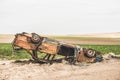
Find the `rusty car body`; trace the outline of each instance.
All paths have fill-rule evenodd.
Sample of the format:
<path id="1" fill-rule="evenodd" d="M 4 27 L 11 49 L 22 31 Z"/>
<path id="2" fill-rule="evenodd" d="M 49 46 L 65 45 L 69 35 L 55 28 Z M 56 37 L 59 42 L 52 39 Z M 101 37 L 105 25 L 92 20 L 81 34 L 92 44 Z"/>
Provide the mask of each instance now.
<path id="1" fill-rule="evenodd" d="M 14 39 L 12 43 L 14 51 L 15 49 L 16 51 L 16 47 L 22 49 L 26 50 L 32 57 L 35 60 L 39 60 L 37 51 L 42 52 L 46 54 L 43 58 L 45 60 L 49 60 L 52 54 L 51 62 L 55 57 L 57 55 L 61 55 L 66 57 L 64 58 L 69 58 L 73 59 L 72 62 L 76 62 L 76 61 L 80 62 L 84 61 L 89 62 L 94 62 L 96 60 L 96 56 L 98 59 L 98 55 L 100 55 L 99 58 L 102 59 L 102 58 L 101 54 L 98 54 L 98 52 L 94 50 L 93 49 L 80 47 L 72 44 L 63 43 L 56 40 L 50 39 L 46 37 L 41 36 L 35 33 L 31 33 L 31 34 L 23 32 L 23 33 L 16 34 Z"/>

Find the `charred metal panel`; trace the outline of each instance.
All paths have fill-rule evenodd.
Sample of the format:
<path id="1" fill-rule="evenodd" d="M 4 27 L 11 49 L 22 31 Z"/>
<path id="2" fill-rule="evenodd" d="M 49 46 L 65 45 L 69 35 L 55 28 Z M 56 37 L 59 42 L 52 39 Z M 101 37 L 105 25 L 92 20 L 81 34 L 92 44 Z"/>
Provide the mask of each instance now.
<path id="1" fill-rule="evenodd" d="M 68 45 L 64 44 L 62 44 L 59 49 L 58 53 L 59 55 L 68 56 L 74 56 L 74 51 L 75 51 L 73 46 Z"/>

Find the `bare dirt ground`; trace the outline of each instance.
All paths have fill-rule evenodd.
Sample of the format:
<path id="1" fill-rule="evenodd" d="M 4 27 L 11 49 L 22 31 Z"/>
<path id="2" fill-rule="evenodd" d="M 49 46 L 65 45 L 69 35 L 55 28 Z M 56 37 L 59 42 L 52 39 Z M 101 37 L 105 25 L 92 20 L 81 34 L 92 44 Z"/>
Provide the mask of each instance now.
<path id="1" fill-rule="evenodd" d="M 76 65 L 74 65 L 66 64 L 65 62 L 61 63 L 53 63 L 52 65 L 48 64 L 41 64 L 37 63 L 27 60 L 16 61 L 14 60 L 0 60 L 0 80 L 120 80 L 120 59 L 107 59 L 102 62 L 92 63 L 80 63 Z M 110 44 L 120 44 L 120 41 L 113 41 L 111 42 L 110 40 L 104 41 L 85 41 L 64 41 L 63 39 L 63 42 L 66 42 L 76 44 Z M 14 36 L 12 35 L 0 35 L 0 43 L 11 43 L 14 38 Z M 119 38 L 120 36 L 118 35 L 117 35 L 118 37 L 116 38 Z M 102 34 L 101 36 L 103 36 Z M 110 36 L 111 38 L 111 35 Z"/>
<path id="2" fill-rule="evenodd" d="M 0 34 L 0 43 L 11 43 L 13 40 L 14 39 L 14 35 L 12 34 Z"/>
<path id="3" fill-rule="evenodd" d="M 93 38 L 93 40 L 88 40 L 90 39 L 86 40 L 71 40 L 67 39 L 69 40 L 65 39 L 56 39 L 56 40 L 68 43 L 75 44 L 90 44 L 105 45 L 120 45 L 120 38 L 119 40 L 120 36 L 120 32 L 115 32 L 117 33 L 106 33 L 92 34 L 85 34 L 81 35 L 83 34 L 79 35 L 68 35 L 67 38 L 68 36 L 75 37 L 84 37 Z M 14 37 L 14 35 L 12 34 L 0 34 L 0 43 L 11 43 L 13 41 Z M 94 38 L 111 38 L 107 40 L 106 39 L 94 40 Z M 51 37 L 56 37 L 54 35 L 50 36 L 51 35 L 45 35 L 45 36 L 53 38 Z"/>
<path id="4" fill-rule="evenodd" d="M 94 45 L 92 44 L 97 45 L 120 45 L 120 40 L 93 40 L 95 41 L 91 40 L 60 40 L 62 39 L 58 40 L 61 41 L 65 43 L 76 44 L 91 44 Z"/>
<path id="5" fill-rule="evenodd" d="M 79 36 L 84 37 L 92 37 L 105 38 L 120 38 L 120 32 L 112 32 L 110 33 L 96 33 L 84 34 L 80 34 L 76 35 L 78 34 L 74 35 L 70 35 L 70 36 L 74 36 L 81 37 Z"/>
<path id="6" fill-rule="evenodd" d="M 76 65 L 72 65 L 63 63 L 53 63 L 52 65 L 48 64 L 44 64 L 34 63 L 28 60 L 23 60 L 19 62 L 17 62 L 14 60 L 0 60 L 0 80 L 120 80 L 120 59 L 112 59 L 108 60 L 104 60 L 103 62 L 91 63 L 80 63 Z"/>

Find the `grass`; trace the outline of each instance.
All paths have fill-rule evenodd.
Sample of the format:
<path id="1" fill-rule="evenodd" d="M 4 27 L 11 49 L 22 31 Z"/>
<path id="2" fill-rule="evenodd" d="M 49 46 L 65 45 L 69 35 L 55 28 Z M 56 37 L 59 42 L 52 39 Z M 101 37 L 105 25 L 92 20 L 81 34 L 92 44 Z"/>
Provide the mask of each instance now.
<path id="1" fill-rule="evenodd" d="M 7 43 L 0 43 L 0 58 L 5 59 L 17 59 L 30 58 L 30 55 L 29 55 L 24 51 L 23 50 L 16 52 L 13 51 L 11 44 Z"/>
<path id="2" fill-rule="evenodd" d="M 81 46 L 91 48 L 101 52 L 102 54 L 106 54 L 110 52 L 112 52 L 116 54 L 120 54 L 120 48 L 119 50 L 120 46 L 120 45 L 88 45 L 90 44 L 86 45 L 83 44 L 79 46 Z"/>
<path id="3" fill-rule="evenodd" d="M 31 57 L 27 52 L 23 50 L 16 52 L 13 51 L 12 48 L 11 44 L 7 43 L 0 43 L 0 58 L 3 59 L 23 59 L 27 58 L 30 59 Z M 104 54 L 109 53 L 107 52 L 112 52 L 116 54 L 120 54 L 120 48 L 119 50 L 120 46 L 120 45 L 88 45 L 90 44 L 86 45 L 82 44 L 83 45 L 77 44 L 84 47 L 87 47 L 92 48 L 103 53 Z M 39 54 L 39 57 L 42 57 L 46 54 Z"/>

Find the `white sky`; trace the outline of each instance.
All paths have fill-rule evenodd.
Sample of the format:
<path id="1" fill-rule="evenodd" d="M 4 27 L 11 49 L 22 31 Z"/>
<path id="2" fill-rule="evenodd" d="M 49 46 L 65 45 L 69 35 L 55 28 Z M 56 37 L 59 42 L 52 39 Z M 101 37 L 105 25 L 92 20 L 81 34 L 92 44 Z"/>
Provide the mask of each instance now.
<path id="1" fill-rule="evenodd" d="M 27 32 L 35 32 L 41 34 L 48 34 L 52 35 L 54 34 L 58 35 L 75 34 L 97 33 L 108 32 L 120 32 L 120 0 L 0 0 L 0 33 L 4 34 L 11 33 L 19 33 L 24 31 Z"/>

